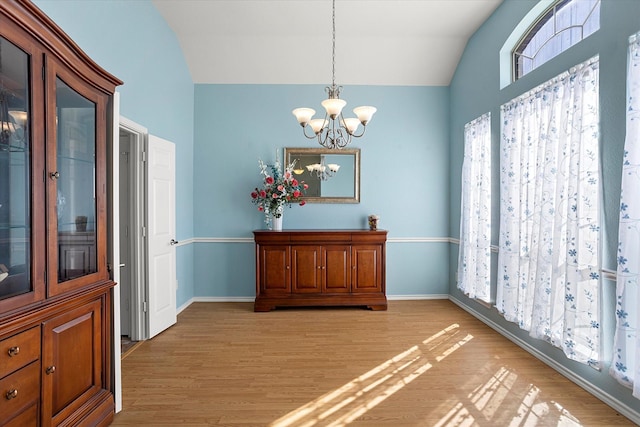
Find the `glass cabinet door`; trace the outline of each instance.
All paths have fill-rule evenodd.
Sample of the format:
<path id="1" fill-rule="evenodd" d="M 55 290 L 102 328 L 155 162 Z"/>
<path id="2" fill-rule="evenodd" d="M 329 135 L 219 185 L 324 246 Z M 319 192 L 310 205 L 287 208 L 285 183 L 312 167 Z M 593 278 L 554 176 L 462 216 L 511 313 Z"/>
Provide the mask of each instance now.
<path id="1" fill-rule="evenodd" d="M 106 264 L 106 129 L 108 96 L 88 84 L 59 62 L 50 61 L 47 65 L 47 104 L 53 113 L 47 117 L 47 148 L 48 250 L 48 264 L 47 293 L 49 297 L 86 286 L 99 280 L 108 279 Z"/>
<path id="2" fill-rule="evenodd" d="M 97 272 L 96 191 L 96 104 L 75 91 L 58 77 L 56 81 L 57 129 L 57 169 L 54 176 L 57 186 L 56 204 L 57 208 L 58 273 L 58 283 Z"/>
<path id="3" fill-rule="evenodd" d="M 29 101 L 30 97 L 29 78 L 29 55 L 4 37 L 0 37 L 0 301 L 13 297 L 33 292 L 34 285 L 30 275 L 31 263 L 31 207 L 30 200 L 31 150 Z"/>

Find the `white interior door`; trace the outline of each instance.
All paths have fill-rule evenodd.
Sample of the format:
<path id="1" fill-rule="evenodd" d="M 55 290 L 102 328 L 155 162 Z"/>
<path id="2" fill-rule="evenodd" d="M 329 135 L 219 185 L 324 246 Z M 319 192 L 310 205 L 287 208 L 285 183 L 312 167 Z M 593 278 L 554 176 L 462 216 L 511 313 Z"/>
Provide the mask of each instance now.
<path id="1" fill-rule="evenodd" d="M 148 313 L 149 339 L 176 323 L 177 319 L 176 294 L 176 268 L 175 229 L 175 144 L 149 134 L 147 154 L 147 189 L 148 281 Z"/>

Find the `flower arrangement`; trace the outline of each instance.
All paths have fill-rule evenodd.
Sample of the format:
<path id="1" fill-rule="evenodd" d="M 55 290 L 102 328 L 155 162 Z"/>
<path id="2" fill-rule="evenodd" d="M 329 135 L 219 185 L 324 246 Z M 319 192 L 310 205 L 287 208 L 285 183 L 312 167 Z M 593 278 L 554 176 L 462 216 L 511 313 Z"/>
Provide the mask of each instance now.
<path id="1" fill-rule="evenodd" d="M 278 218 L 282 217 L 284 206 L 298 203 L 301 207 L 306 203 L 303 198 L 308 186 L 304 181 L 299 181 L 294 177 L 293 172 L 295 161 L 290 164 L 282 171 L 280 163 L 277 159 L 274 165 L 268 165 L 259 159 L 260 172 L 263 177 L 263 183 L 262 188 L 256 188 L 251 193 L 251 202 L 258 206 L 258 210 L 265 213 L 265 223 L 269 224 L 272 216 Z"/>

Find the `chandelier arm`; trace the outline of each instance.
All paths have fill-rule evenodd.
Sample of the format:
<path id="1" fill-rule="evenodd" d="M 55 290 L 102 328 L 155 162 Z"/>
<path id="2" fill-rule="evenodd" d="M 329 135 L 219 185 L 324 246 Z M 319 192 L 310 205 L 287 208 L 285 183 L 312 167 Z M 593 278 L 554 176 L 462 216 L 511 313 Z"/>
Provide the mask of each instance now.
<path id="1" fill-rule="evenodd" d="M 366 129 L 366 125 L 363 125 L 363 127 L 361 133 L 359 134 L 354 133 L 350 135 L 356 138 L 358 138 L 362 137 L 365 133 Z"/>
<path id="2" fill-rule="evenodd" d="M 317 134 L 318 138 L 318 143 L 323 146 L 327 148 L 330 148 L 328 141 L 329 141 L 329 131 L 328 127 L 325 127 Z"/>
<path id="3" fill-rule="evenodd" d="M 351 135 L 350 133 L 346 131 L 346 129 L 341 128 L 339 131 L 339 137 L 337 143 L 338 148 L 342 149 L 346 147 L 351 141 Z"/>
<path id="4" fill-rule="evenodd" d="M 304 125 L 306 126 L 303 126 L 303 135 L 308 139 L 313 139 L 317 136 L 316 135 L 314 132 L 311 136 L 307 135 L 306 129 L 311 126 L 308 125 Z"/>

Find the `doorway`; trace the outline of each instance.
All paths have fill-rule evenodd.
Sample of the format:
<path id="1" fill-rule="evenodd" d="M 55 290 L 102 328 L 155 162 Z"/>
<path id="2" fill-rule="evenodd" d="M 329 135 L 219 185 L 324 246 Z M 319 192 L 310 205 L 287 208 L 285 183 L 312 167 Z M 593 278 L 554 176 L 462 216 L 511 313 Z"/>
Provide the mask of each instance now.
<path id="1" fill-rule="evenodd" d="M 144 304 L 148 301 L 146 281 L 146 246 L 144 240 L 145 210 L 144 153 L 147 135 L 147 130 L 121 117 L 119 131 L 119 203 L 120 295 L 120 323 L 121 349 L 123 353 L 138 342 L 147 338 L 148 335 Z"/>

